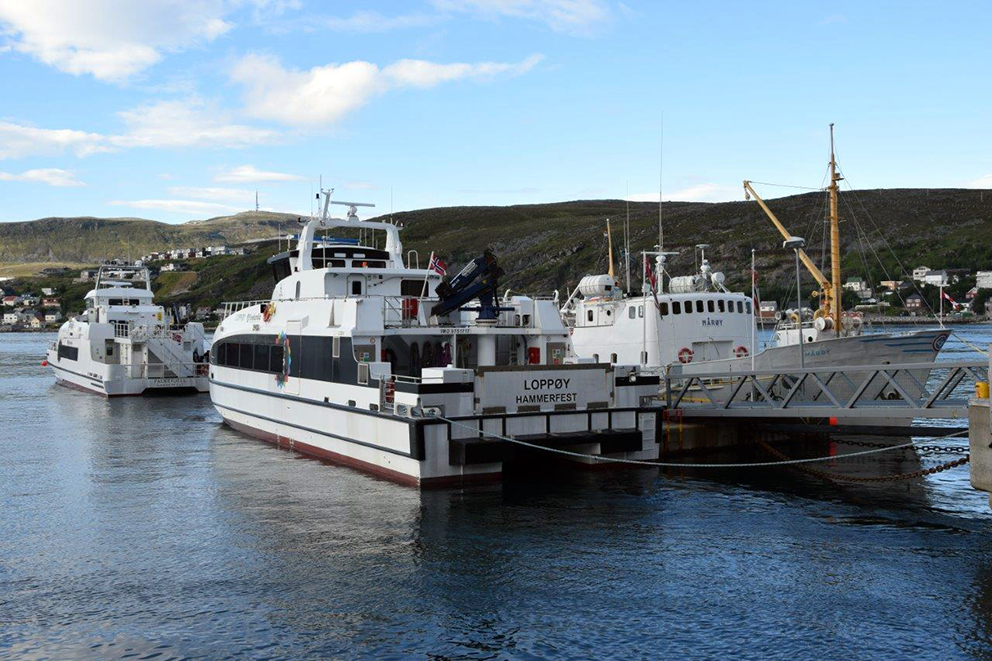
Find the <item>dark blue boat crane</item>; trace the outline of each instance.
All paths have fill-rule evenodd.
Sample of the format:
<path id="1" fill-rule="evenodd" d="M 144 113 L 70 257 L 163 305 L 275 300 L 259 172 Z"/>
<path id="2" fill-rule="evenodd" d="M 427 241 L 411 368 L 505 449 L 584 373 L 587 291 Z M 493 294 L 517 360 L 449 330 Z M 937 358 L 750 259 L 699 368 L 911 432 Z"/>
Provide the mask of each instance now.
<path id="1" fill-rule="evenodd" d="M 505 273 L 498 264 L 495 256 L 488 248 L 482 256 L 471 261 L 448 283 L 441 282 L 436 289 L 440 301 L 431 308 L 431 315 L 442 316 L 459 309 L 479 312 L 478 321 L 497 321 L 501 309 L 495 303 L 498 287 L 498 279 Z M 477 297 L 480 304 L 478 308 L 461 307 Z"/>

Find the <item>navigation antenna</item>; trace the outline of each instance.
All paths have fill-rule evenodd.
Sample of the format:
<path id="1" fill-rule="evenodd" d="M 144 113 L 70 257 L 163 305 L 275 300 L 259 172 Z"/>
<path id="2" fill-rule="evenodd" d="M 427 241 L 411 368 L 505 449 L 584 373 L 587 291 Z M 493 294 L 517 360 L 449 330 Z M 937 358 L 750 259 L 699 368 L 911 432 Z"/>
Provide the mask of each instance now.
<path id="1" fill-rule="evenodd" d="M 658 237 L 658 248 L 660 252 L 664 252 L 664 243 L 663 220 L 662 208 L 663 186 L 663 155 L 664 133 L 664 113 L 662 110 L 661 119 L 661 134 L 659 154 L 659 190 L 658 219 L 659 225 L 658 229 L 659 233 Z"/>

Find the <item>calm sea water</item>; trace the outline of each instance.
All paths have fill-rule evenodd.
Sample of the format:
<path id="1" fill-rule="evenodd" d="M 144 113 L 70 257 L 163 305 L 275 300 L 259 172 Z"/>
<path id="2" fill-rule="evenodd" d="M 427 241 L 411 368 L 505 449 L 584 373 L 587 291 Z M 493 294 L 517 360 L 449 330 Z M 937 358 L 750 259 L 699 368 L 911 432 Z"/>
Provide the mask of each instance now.
<path id="1" fill-rule="evenodd" d="M 408 656 L 537 657 L 757 656 L 902 658 L 992 656 L 992 518 L 986 497 L 969 489 L 967 468 L 891 485 L 831 485 L 784 468 L 690 475 L 649 469 L 580 471 L 557 466 L 491 488 L 423 493 L 273 448 L 222 427 L 206 396 L 107 400 L 56 386 L 39 364 L 50 335 L 0 335 L 0 654 L 30 657 Z M 919 461 L 888 456 L 860 461 L 867 474 L 904 471 Z M 970 341 L 988 346 L 992 327 L 959 328 Z M 951 341 L 945 358 L 973 356 L 963 343 Z"/>

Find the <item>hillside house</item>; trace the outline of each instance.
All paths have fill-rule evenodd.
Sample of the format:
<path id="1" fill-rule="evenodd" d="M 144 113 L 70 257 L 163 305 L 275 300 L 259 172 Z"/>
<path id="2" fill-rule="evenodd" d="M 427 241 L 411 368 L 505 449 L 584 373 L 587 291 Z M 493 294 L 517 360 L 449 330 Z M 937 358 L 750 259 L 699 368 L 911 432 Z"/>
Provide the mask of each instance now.
<path id="1" fill-rule="evenodd" d="M 41 307 L 46 308 L 56 308 L 60 307 L 60 302 L 58 298 L 50 297 L 46 297 L 41 300 Z"/>
<path id="2" fill-rule="evenodd" d="M 56 310 L 47 310 L 44 315 L 44 322 L 47 324 L 51 324 L 59 322 L 62 318 L 60 311 Z"/>
<path id="3" fill-rule="evenodd" d="M 976 285 L 977 289 L 992 289 L 992 271 L 978 271 L 976 274 Z"/>
<path id="4" fill-rule="evenodd" d="M 928 271 L 924 276 L 923 281 L 924 283 L 939 287 L 943 286 L 947 286 L 950 282 L 948 274 L 945 270 L 939 270 L 937 271 Z"/>
<path id="5" fill-rule="evenodd" d="M 96 278 L 99 269 L 82 269 L 80 273 L 78 280 L 81 281 L 86 281 L 91 280 Z"/>
<path id="6" fill-rule="evenodd" d="M 45 296 L 50 297 L 55 296 L 55 289 L 50 287 L 45 287 L 41 289 L 42 295 Z"/>
<path id="7" fill-rule="evenodd" d="M 913 280 L 920 282 L 923 282 L 927 273 L 928 273 L 932 270 L 926 266 L 919 266 L 913 270 L 912 275 Z"/>
<path id="8" fill-rule="evenodd" d="M 15 307 L 21 304 L 22 299 L 18 296 L 14 295 L 8 295 L 3 297 L 2 301 L 4 306 L 9 307 Z"/>
<path id="9" fill-rule="evenodd" d="M 899 290 L 902 286 L 903 282 L 899 280 L 885 280 L 880 282 L 879 287 L 886 290 L 890 292 L 894 292 Z"/>
<path id="10" fill-rule="evenodd" d="M 905 299 L 905 308 L 910 311 L 918 311 L 922 309 L 924 305 L 924 301 L 922 297 L 918 294 L 913 294 Z"/>

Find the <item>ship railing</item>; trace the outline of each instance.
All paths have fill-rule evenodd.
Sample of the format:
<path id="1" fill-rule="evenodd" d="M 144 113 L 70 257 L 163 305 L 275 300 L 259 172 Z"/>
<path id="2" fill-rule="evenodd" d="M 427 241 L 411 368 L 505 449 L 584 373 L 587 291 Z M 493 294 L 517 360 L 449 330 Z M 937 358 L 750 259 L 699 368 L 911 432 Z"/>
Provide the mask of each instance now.
<path id="1" fill-rule="evenodd" d="M 138 365 L 131 365 L 132 369 L 129 377 L 145 378 L 151 380 L 165 380 L 200 377 L 206 377 L 209 373 L 209 363 L 204 361 L 196 362 L 191 361 L 178 363 L 142 363 Z M 138 368 L 135 375 L 134 367 Z M 177 370 L 183 372 L 183 374 L 178 373 Z M 172 372 L 171 376 L 166 372 Z"/>
<path id="2" fill-rule="evenodd" d="M 260 299 L 256 300 L 234 301 L 222 302 L 223 307 L 222 320 L 244 309 L 257 305 L 261 307 L 268 305 L 271 301 L 271 299 Z"/>

